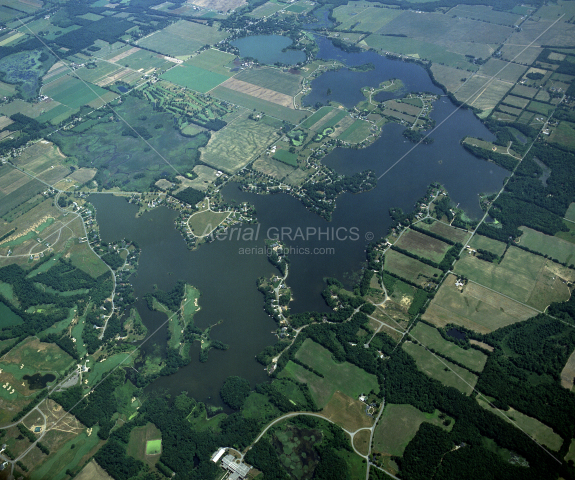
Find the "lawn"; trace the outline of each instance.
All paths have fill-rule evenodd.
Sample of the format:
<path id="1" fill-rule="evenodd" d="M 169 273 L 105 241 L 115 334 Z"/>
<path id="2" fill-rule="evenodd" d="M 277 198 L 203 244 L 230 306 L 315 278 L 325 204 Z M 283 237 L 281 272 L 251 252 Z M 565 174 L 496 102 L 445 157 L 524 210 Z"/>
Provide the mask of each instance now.
<path id="1" fill-rule="evenodd" d="M 519 227 L 523 232 L 520 238 L 520 244 L 534 251 L 541 253 L 568 265 L 575 264 L 575 245 L 569 242 L 553 236 L 549 236 L 527 227 Z"/>
<path id="2" fill-rule="evenodd" d="M 192 65 L 178 65 L 168 71 L 161 76 L 161 78 L 172 83 L 203 93 L 208 92 L 222 83 L 228 78 L 227 76 L 217 73 Z"/>
<path id="3" fill-rule="evenodd" d="M 481 372 L 485 365 L 487 359 L 486 355 L 474 349 L 464 349 L 451 342 L 444 339 L 436 329 L 420 321 L 410 332 L 413 337 L 419 342 L 442 355 L 446 356 L 475 372 Z"/>
<path id="4" fill-rule="evenodd" d="M 229 212 L 215 212 L 206 210 L 204 211 L 195 213 L 189 218 L 188 224 L 193 234 L 200 237 L 208 235 L 222 222 L 229 216 Z"/>
<path id="5" fill-rule="evenodd" d="M 505 243 L 483 236 L 475 234 L 469 243 L 469 246 L 474 249 L 480 249 L 488 251 L 497 255 L 501 257 L 505 251 L 507 247 Z"/>
<path id="6" fill-rule="evenodd" d="M 146 455 L 159 455 L 161 452 L 161 439 L 157 439 L 155 440 L 150 440 L 146 442 Z"/>
<path id="7" fill-rule="evenodd" d="M 384 455 L 398 456 L 402 456 L 406 447 L 416 434 L 420 426 L 423 422 L 427 422 L 437 426 L 443 426 L 443 420 L 439 419 L 440 412 L 437 410 L 432 414 L 422 412 L 411 405 L 397 404 L 391 404 L 387 403 L 374 433 L 373 442 L 373 450 Z"/>
<path id="8" fill-rule="evenodd" d="M 448 361 L 434 355 L 422 346 L 410 342 L 406 342 L 401 346 L 405 351 L 413 357 L 419 370 L 434 379 L 449 387 L 453 387 L 468 395 L 472 392 L 478 378 L 477 376 L 465 369 Z"/>
<path id="9" fill-rule="evenodd" d="M 394 244 L 398 247 L 408 251 L 420 257 L 426 258 L 436 263 L 440 263 L 444 256 L 451 246 L 448 244 L 437 239 L 410 229 Z"/>
<path id="10" fill-rule="evenodd" d="M 436 281 L 442 273 L 439 269 L 430 266 L 393 250 L 390 250 L 386 253 L 385 258 L 384 269 L 409 281 L 422 286 L 426 284 L 430 281 Z"/>
<path id="11" fill-rule="evenodd" d="M 538 442 L 546 446 L 552 450 L 559 451 L 564 440 L 549 427 L 537 420 L 511 408 L 502 415 L 497 409 L 490 407 L 486 400 L 482 397 L 478 397 L 477 400 L 482 407 L 507 421 L 516 425 L 523 431 L 534 438 Z"/>
<path id="12" fill-rule="evenodd" d="M 530 318 L 538 313 L 533 309 L 478 285 L 470 282 L 466 285 L 462 294 L 455 284 L 455 275 L 449 275 L 444 282 L 430 304 L 422 318 L 438 327 L 443 327 L 449 324 L 456 324 L 481 333 L 488 333 L 497 329 Z"/>
<path id="13" fill-rule="evenodd" d="M 318 406 L 324 407 L 337 390 L 356 400 L 362 393 L 368 394 L 371 390 L 379 391 L 379 385 L 375 376 L 366 372 L 358 367 L 347 362 L 339 364 L 333 360 L 330 351 L 307 338 L 296 354 L 297 359 L 325 376 L 322 378 L 290 361 L 279 377 L 289 377 L 308 384 L 312 394 Z"/>

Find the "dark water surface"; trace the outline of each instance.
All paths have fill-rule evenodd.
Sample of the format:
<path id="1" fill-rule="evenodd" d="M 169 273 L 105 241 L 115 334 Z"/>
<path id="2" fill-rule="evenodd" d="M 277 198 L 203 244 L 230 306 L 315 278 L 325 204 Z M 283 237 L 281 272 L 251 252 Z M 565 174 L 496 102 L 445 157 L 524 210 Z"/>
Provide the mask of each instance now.
<path id="1" fill-rule="evenodd" d="M 277 62 L 288 65 L 293 65 L 306 60 L 306 54 L 300 50 L 291 50 L 281 51 L 285 48 L 292 45 L 293 41 L 288 37 L 277 35 L 254 35 L 252 36 L 244 37 L 230 42 L 233 46 L 239 48 L 241 57 L 251 57 L 256 59 L 263 64 L 274 64 Z"/>
<path id="2" fill-rule="evenodd" d="M 131 279 L 139 299 L 156 285 L 166 291 L 181 279 L 201 290 L 200 309 L 194 320 L 201 329 L 223 318 L 223 324 L 212 329 L 212 337 L 231 345 L 228 351 L 211 350 L 207 364 L 198 362 L 199 347 L 196 343 L 192 349 L 192 363 L 172 376 L 160 378 L 151 386 L 165 388 L 175 395 L 185 390 L 197 399 L 220 405 L 219 388 L 228 375 L 240 375 L 255 383 L 267 379 L 262 366 L 253 357 L 276 339 L 270 333 L 277 326 L 263 311 L 263 297 L 256 289 L 256 278 L 277 273 L 263 252 L 253 252 L 254 248 L 263 248 L 265 237 L 280 235 L 291 249 L 288 284 L 292 289 L 294 300 L 289 307 L 295 312 L 327 309 L 320 294 L 324 286 L 324 276 L 334 276 L 350 286 L 361 272 L 367 240 L 382 237 L 390 225 L 389 207 L 401 207 L 408 212 L 432 182 L 440 182 L 447 188 L 453 200 L 473 218 L 480 216 L 478 194 L 499 191 L 508 172 L 495 165 L 476 158 L 465 151 L 458 142 L 467 135 L 490 139 L 494 138 L 469 111 L 460 110 L 443 97 L 434 104 L 433 116 L 439 128 L 432 133 L 435 143 L 416 147 L 401 136 L 404 127 L 394 124 L 384 126 L 381 138 L 368 148 L 360 150 L 336 149 L 323 160 L 330 167 L 348 175 L 371 168 L 379 176 L 393 166 L 372 191 L 357 195 L 345 194 L 338 199 L 332 221 L 328 222 L 305 209 L 298 199 L 284 194 L 261 196 L 239 191 L 237 184 L 228 184 L 222 192 L 226 200 L 247 201 L 256 206 L 259 226 L 246 225 L 229 232 L 225 237 L 190 252 L 174 224 L 176 213 L 162 206 L 135 219 L 137 208 L 120 198 L 102 194 L 89 197 L 96 207 L 102 240 L 109 242 L 126 237 L 137 241 L 142 249 L 138 274 Z M 400 77 L 409 88 L 437 91 L 422 68 L 413 64 L 392 61 L 371 53 L 351 54 L 331 50 L 328 44 L 321 44 L 325 55 L 342 53 L 351 65 L 373 62 L 382 77 L 372 74 L 375 85 L 387 78 Z M 345 71 L 332 74 L 338 85 L 332 84 L 332 99 L 346 104 L 353 101 L 354 89 L 344 87 Z M 136 307 L 151 332 L 166 319 L 165 315 L 149 311 L 143 301 L 139 300 Z M 148 351 L 166 346 L 165 327 L 142 348 Z M 366 84 L 363 77 L 354 84 L 358 89 Z"/>
<path id="3" fill-rule="evenodd" d="M 23 380 L 27 381 L 30 389 L 34 390 L 41 389 L 45 388 L 48 383 L 53 382 L 56 378 L 56 376 L 52 374 L 43 374 L 37 373 L 31 376 L 27 375 L 23 375 Z"/>

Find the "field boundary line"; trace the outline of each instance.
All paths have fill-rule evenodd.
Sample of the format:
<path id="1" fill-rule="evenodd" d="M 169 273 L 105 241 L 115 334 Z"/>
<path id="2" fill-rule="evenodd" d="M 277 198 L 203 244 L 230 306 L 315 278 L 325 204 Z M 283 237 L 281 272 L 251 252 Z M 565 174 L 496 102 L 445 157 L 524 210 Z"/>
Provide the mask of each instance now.
<path id="1" fill-rule="evenodd" d="M 413 146 L 394 163 L 383 173 L 376 179 L 379 180 L 383 177 L 410 154 L 415 149 L 419 146 L 434 132 L 439 128 L 450 118 L 457 112 L 472 98 L 483 89 L 488 87 L 490 82 L 496 79 L 494 78 L 499 74 L 528 48 L 531 46 L 560 20 L 566 15 L 564 13 L 542 32 L 528 45 L 522 50 L 510 61 L 490 78 L 486 83 L 479 88 L 462 103 L 458 106 L 436 126 L 417 143 Z"/>

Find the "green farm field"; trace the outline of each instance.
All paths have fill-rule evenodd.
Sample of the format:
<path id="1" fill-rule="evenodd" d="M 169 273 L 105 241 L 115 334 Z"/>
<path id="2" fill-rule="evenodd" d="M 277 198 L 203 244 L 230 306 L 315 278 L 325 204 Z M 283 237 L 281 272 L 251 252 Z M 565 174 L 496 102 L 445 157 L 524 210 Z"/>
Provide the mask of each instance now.
<path id="1" fill-rule="evenodd" d="M 280 10 L 286 6 L 282 4 L 270 1 L 269 1 L 262 5 L 261 5 L 252 11 L 249 15 L 253 17 L 258 19 L 266 17 L 272 15 Z"/>
<path id="2" fill-rule="evenodd" d="M 110 93 L 109 91 L 92 84 L 88 86 L 81 81 L 70 76 L 65 76 L 47 85 L 43 90 L 43 94 L 52 98 L 58 102 L 71 108 L 76 109 Z"/>
<path id="3" fill-rule="evenodd" d="M 215 212 L 207 210 L 206 211 L 198 212 L 192 215 L 189 220 L 188 224 L 192 232 L 196 236 L 203 236 L 208 235 L 222 222 L 229 216 L 229 212 Z"/>
<path id="4" fill-rule="evenodd" d="M 438 327 L 444 327 L 450 324 L 460 325 L 480 333 L 488 333 L 502 327 L 525 320 L 537 314 L 536 310 L 469 281 L 462 293 L 455 285 L 456 276 L 449 274 L 427 309 L 422 318 Z"/>
<path id="5" fill-rule="evenodd" d="M 358 367 L 347 362 L 339 364 L 333 360 L 329 351 L 310 339 L 306 340 L 295 355 L 298 360 L 324 375 L 324 379 L 290 361 L 279 377 L 289 377 L 308 384 L 314 399 L 320 407 L 324 407 L 336 391 L 340 391 L 353 399 L 357 399 L 359 395 L 363 393 L 367 394 L 372 390 L 379 391 L 379 386 L 376 377 L 366 372 Z"/>
<path id="6" fill-rule="evenodd" d="M 380 420 L 374 432 L 373 441 L 373 450 L 384 455 L 398 456 L 402 456 L 406 447 L 416 434 L 420 426 L 424 421 L 443 428 L 443 420 L 439 418 L 440 412 L 437 410 L 432 414 L 422 412 L 411 405 L 407 404 L 386 404 L 385 408 L 380 418 Z"/>
<path id="7" fill-rule="evenodd" d="M 363 141 L 372 133 L 371 128 L 371 124 L 364 120 L 355 120 L 354 123 L 341 134 L 338 137 L 339 140 L 353 144 L 359 143 Z"/>
<path id="8" fill-rule="evenodd" d="M 457 99 L 468 104 L 483 110 L 489 110 L 494 108 L 498 103 L 507 93 L 511 85 L 509 83 L 483 76 L 474 76 L 467 81 L 455 94 Z"/>
<path id="9" fill-rule="evenodd" d="M 301 127 L 309 129 L 317 123 L 322 119 L 332 112 L 335 111 L 335 107 L 323 106 L 316 112 L 301 123 Z M 313 130 L 315 131 L 320 127 L 319 126 Z"/>
<path id="10" fill-rule="evenodd" d="M 277 150 L 274 155 L 273 157 L 274 159 L 293 167 L 297 167 L 298 163 L 297 162 L 297 154 L 289 152 L 290 151 L 284 150 Z"/>
<path id="11" fill-rule="evenodd" d="M 333 13 L 337 21 L 342 23 L 336 28 L 340 30 L 350 30 L 354 29 L 361 31 L 375 32 L 402 13 L 401 9 L 381 8 L 376 8 L 367 2 L 357 2 L 359 5 L 355 5 L 356 2 L 350 2 L 346 5 L 343 5 L 336 8 Z"/>
<path id="12" fill-rule="evenodd" d="M 431 225 L 424 222 L 417 223 L 417 227 L 424 229 L 441 236 L 452 241 L 457 242 L 464 244 L 470 236 L 469 232 L 451 226 L 442 222 L 438 221 L 434 221 Z"/>
<path id="13" fill-rule="evenodd" d="M 527 67 L 497 59 L 492 57 L 486 63 L 482 65 L 478 73 L 504 81 L 514 83 L 518 81 L 523 75 L 527 69 Z"/>
<path id="14" fill-rule="evenodd" d="M 235 55 L 212 48 L 204 51 L 186 61 L 183 65 L 189 65 L 229 77 L 234 74 L 226 66 L 235 59 Z"/>
<path id="15" fill-rule="evenodd" d="M 385 256 L 385 260 L 384 269 L 407 280 L 419 285 L 423 285 L 440 277 L 442 272 L 438 269 L 430 266 L 393 250 L 389 250 Z"/>
<path id="16" fill-rule="evenodd" d="M 575 246 L 574 244 L 553 236 L 549 236 L 527 227 L 519 227 L 523 232 L 520 238 L 520 244 L 534 251 L 541 253 L 568 265 L 575 264 Z"/>
<path id="17" fill-rule="evenodd" d="M 511 106 L 514 107 L 522 109 L 524 108 L 529 104 L 529 100 L 521 97 L 519 97 L 512 95 L 507 95 L 502 101 L 503 103 Z"/>
<path id="18" fill-rule="evenodd" d="M 121 59 L 118 63 L 126 67 L 136 70 L 144 69 L 145 72 L 153 68 L 160 69 L 167 69 L 174 64 L 164 59 L 163 56 L 146 50 L 141 49 L 141 50 L 131 54 L 126 57 Z"/>
<path id="19" fill-rule="evenodd" d="M 285 73 L 278 69 L 266 67 L 252 68 L 244 70 L 234 76 L 235 79 L 265 88 L 291 96 L 295 96 L 300 91 L 302 78 L 300 75 Z"/>
<path id="20" fill-rule="evenodd" d="M 203 93 L 206 93 L 224 82 L 228 77 L 224 75 L 191 65 L 178 65 L 168 71 L 161 76 L 161 78 L 172 83 Z"/>
<path id="21" fill-rule="evenodd" d="M 499 256 L 502 256 L 508 246 L 505 243 L 483 236 L 475 234 L 469 243 L 470 248 L 486 250 L 493 253 Z"/>
<path id="22" fill-rule="evenodd" d="M 575 222 L 575 202 L 570 204 L 565 215 L 565 218 L 570 221 Z"/>
<path id="23" fill-rule="evenodd" d="M 233 174 L 247 164 L 277 138 L 277 129 L 263 123 L 251 120 L 244 115 L 227 125 L 227 127 L 213 134 L 205 148 L 201 149 L 201 161 L 213 167 Z"/>
<path id="24" fill-rule="evenodd" d="M 423 347 L 410 342 L 405 342 L 401 347 L 414 358 L 418 368 L 427 375 L 439 381 L 444 385 L 453 387 L 468 395 L 472 392 L 478 378 L 477 376 L 465 369 L 434 355 Z"/>
<path id="25" fill-rule="evenodd" d="M 553 128 L 551 135 L 549 137 L 549 141 L 570 149 L 575 147 L 575 124 L 571 123 L 572 122 L 561 121 L 557 127 Z"/>
<path id="26" fill-rule="evenodd" d="M 401 237 L 395 244 L 396 246 L 419 256 L 419 257 L 426 258 L 436 263 L 440 263 L 444 256 L 451 246 L 448 244 L 437 239 L 410 229 L 405 233 Z"/>
<path id="27" fill-rule="evenodd" d="M 308 114 L 307 111 L 291 109 L 275 103 L 224 87 L 225 86 L 219 86 L 209 93 L 219 99 L 225 101 L 241 106 L 251 111 L 255 109 L 264 113 L 267 115 L 296 124 L 300 123 Z"/>
<path id="28" fill-rule="evenodd" d="M 433 350 L 443 355 L 448 357 L 475 372 L 481 372 L 485 365 L 487 359 L 486 355 L 474 349 L 464 349 L 451 342 L 444 339 L 436 329 L 420 321 L 409 333 L 419 342 Z"/>

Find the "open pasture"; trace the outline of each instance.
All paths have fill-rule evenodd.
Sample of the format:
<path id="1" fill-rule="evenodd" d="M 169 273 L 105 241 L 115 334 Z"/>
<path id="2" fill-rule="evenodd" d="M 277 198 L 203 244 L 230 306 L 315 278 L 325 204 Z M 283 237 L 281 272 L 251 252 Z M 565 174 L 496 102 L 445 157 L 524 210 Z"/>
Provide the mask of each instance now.
<path id="1" fill-rule="evenodd" d="M 453 92 L 460 88 L 467 79 L 467 75 L 462 75 L 463 72 L 459 69 L 454 68 L 447 66 L 434 63 L 431 66 L 431 70 L 433 74 L 435 79 L 441 84 L 445 86 L 448 91 Z"/>
<path id="2" fill-rule="evenodd" d="M 519 97 L 512 95 L 507 95 L 502 101 L 504 104 L 521 109 L 523 109 L 528 105 L 529 101 L 530 100 L 520 97 Z"/>
<path id="3" fill-rule="evenodd" d="M 141 49 L 134 49 L 127 51 L 128 55 L 121 59 L 118 63 L 130 69 L 141 71 L 144 73 L 154 69 L 166 69 L 174 64 L 164 59 L 164 56 L 156 53 Z"/>
<path id="4" fill-rule="evenodd" d="M 308 384 L 313 397 L 317 404 L 322 408 L 329 402 L 335 392 L 339 391 L 353 399 L 358 398 L 361 393 L 367 394 L 372 390 L 379 391 L 377 379 L 374 375 L 368 373 L 358 367 L 347 362 L 337 363 L 333 360 L 330 351 L 308 338 L 296 354 L 297 359 L 325 376 L 322 378 L 297 364 L 290 361 L 279 377 L 289 377 Z"/>
<path id="5" fill-rule="evenodd" d="M 269 1 L 253 10 L 249 15 L 255 18 L 260 19 L 274 14 L 286 6 L 278 2 Z"/>
<path id="6" fill-rule="evenodd" d="M 513 87 L 513 88 L 510 93 L 517 96 L 531 99 L 538 93 L 538 89 L 531 87 L 530 87 L 523 85 L 518 84 Z"/>
<path id="7" fill-rule="evenodd" d="M 91 83 L 87 85 L 81 81 L 71 76 L 65 76 L 49 84 L 43 89 L 43 93 L 60 103 L 74 109 L 77 109 L 84 105 L 88 104 L 104 96 L 109 97 L 111 92 Z M 114 98 L 118 96 L 116 94 L 112 94 Z M 108 101 L 112 99 L 111 97 Z"/>
<path id="8" fill-rule="evenodd" d="M 243 167 L 259 154 L 273 141 L 278 137 L 276 129 L 264 123 L 250 120 L 245 114 L 228 124 L 226 128 L 214 133 L 205 147 L 201 149 L 201 161 L 213 167 L 230 173 L 234 173 Z"/>
<path id="9" fill-rule="evenodd" d="M 520 238 L 520 244 L 532 250 L 541 253 L 568 265 L 575 264 L 575 246 L 574 244 L 553 236 L 549 236 L 527 227 L 519 227 L 523 232 Z"/>
<path id="10" fill-rule="evenodd" d="M 492 57 L 484 64 L 480 68 L 479 73 L 485 76 L 493 77 L 506 82 L 515 83 L 520 79 L 527 69 L 526 67 L 515 63 L 512 63 L 497 59 Z"/>
<path id="11" fill-rule="evenodd" d="M 65 158 L 59 151 L 58 147 L 51 143 L 45 140 L 37 142 L 24 150 L 21 155 L 14 160 L 15 165 L 19 168 L 35 175 L 37 175 L 46 170 L 56 166 L 61 165 Z"/>
<path id="12" fill-rule="evenodd" d="M 185 65 L 181 64 L 172 68 L 162 75 L 161 78 L 174 84 L 189 88 L 202 93 L 206 93 L 219 85 L 228 79 L 227 76 L 207 70 L 191 65 Z"/>
<path id="13" fill-rule="evenodd" d="M 422 346 L 407 341 L 402 346 L 403 350 L 413 357 L 419 370 L 420 370 L 430 377 L 440 382 L 446 386 L 455 388 L 467 395 L 471 394 L 478 378 L 477 376 L 465 369 L 448 361 L 434 355 Z"/>
<path id="14" fill-rule="evenodd" d="M 405 233 L 401 237 L 395 244 L 398 247 L 415 254 L 421 257 L 426 258 L 436 263 L 440 263 L 448 249 L 449 251 L 450 245 L 437 239 L 410 229 Z"/>
<path id="15" fill-rule="evenodd" d="M 478 5 L 457 5 L 447 12 L 447 15 L 451 16 L 455 15 L 459 17 L 463 17 L 476 20 L 508 26 L 518 25 L 522 16 L 514 13 L 504 12 L 499 10 L 495 11 L 492 6 Z"/>
<path id="16" fill-rule="evenodd" d="M 267 67 L 254 68 L 246 69 L 235 75 L 235 79 L 255 85 L 293 97 L 298 93 L 301 87 L 302 76 L 284 72 L 278 69 Z"/>
<path id="17" fill-rule="evenodd" d="M 364 120 L 355 120 L 353 124 L 349 127 L 342 133 L 338 137 L 339 140 L 353 144 L 359 143 L 363 141 L 370 135 L 373 133 L 371 129 L 371 124 Z"/>
<path id="18" fill-rule="evenodd" d="M 297 124 L 308 115 L 308 111 L 299 110 L 295 110 L 264 99 L 255 97 L 226 87 L 221 85 L 210 92 L 213 96 L 221 100 L 237 105 L 241 106 L 251 111 L 255 109 L 268 115 L 292 123 Z"/>
<path id="19" fill-rule="evenodd" d="M 561 385 L 569 390 L 572 390 L 575 383 L 575 351 L 573 351 L 569 357 L 564 367 L 561 372 L 560 376 L 561 380 Z"/>
<path id="20" fill-rule="evenodd" d="M 207 190 L 208 186 L 214 182 L 218 178 L 217 171 L 211 168 L 204 165 L 198 165 L 193 168 L 193 173 L 197 175 L 197 178 L 190 180 L 186 180 L 186 183 L 191 187 L 203 191 Z"/>
<path id="21" fill-rule="evenodd" d="M 565 215 L 565 219 L 572 221 L 570 222 L 575 222 L 575 202 L 570 204 Z"/>
<path id="22" fill-rule="evenodd" d="M 236 91 L 246 95 L 282 106 L 288 108 L 293 108 L 293 97 L 273 90 L 255 85 L 254 84 L 239 80 L 235 77 L 227 80 L 222 86 L 228 89 Z"/>
<path id="23" fill-rule="evenodd" d="M 161 451 L 161 431 L 152 423 L 145 424 L 147 425 L 135 427 L 131 432 L 126 453 L 131 456 L 152 466 L 157 462 L 158 457 L 152 458 L 146 457 L 152 455 L 158 455 Z"/>
<path id="24" fill-rule="evenodd" d="M 538 312 L 531 308 L 471 282 L 466 285 L 462 293 L 455 285 L 456 276 L 450 274 L 444 282 L 422 317 L 426 321 L 438 327 L 444 327 L 450 324 L 460 325 L 480 333 L 488 333 L 497 329 L 535 316 Z"/>
<path id="25" fill-rule="evenodd" d="M 558 126 L 553 128 L 551 135 L 549 137 L 549 141 L 570 149 L 575 147 L 575 124 L 571 123 L 572 122 L 561 121 Z"/>
<path id="26" fill-rule="evenodd" d="M 20 99 L 14 99 L 9 103 L 5 104 L 0 107 L 0 113 L 7 116 L 10 116 L 17 113 L 21 113 L 32 118 L 36 118 L 45 113 L 57 107 L 59 103 L 52 100 L 46 100 L 36 103 L 32 103 L 26 102 Z"/>
<path id="27" fill-rule="evenodd" d="M 434 221 L 431 225 L 424 222 L 420 222 L 416 225 L 420 228 L 424 229 L 441 236 L 452 241 L 461 243 L 465 243 L 468 238 L 470 234 L 466 231 L 449 225 L 439 221 Z"/>
<path id="28" fill-rule="evenodd" d="M 184 56 L 188 56 L 206 44 L 214 44 L 228 37 L 230 33 L 219 31 L 216 26 L 209 26 L 184 20 L 180 20 L 175 23 L 136 42 L 143 47 L 152 50 L 175 57 Z"/>
<path id="29" fill-rule="evenodd" d="M 441 270 L 435 268 L 393 250 L 389 250 L 385 256 L 385 260 L 384 269 L 407 280 L 422 286 L 431 281 L 435 281 L 441 274 Z"/>
<path id="30" fill-rule="evenodd" d="M 543 103 L 535 101 L 531 101 L 526 109 L 529 111 L 547 116 L 553 111 L 555 107 L 546 103 Z"/>
<path id="31" fill-rule="evenodd" d="M 400 9 L 375 7 L 376 4 L 365 2 L 357 2 L 358 6 L 354 5 L 356 2 L 349 2 L 348 4 L 337 7 L 334 11 L 334 15 L 337 21 L 342 23 L 336 28 L 342 30 L 351 30 L 355 29 L 359 31 L 368 31 L 374 33 L 402 13 Z"/>
<path id="32" fill-rule="evenodd" d="M 273 158 L 266 155 L 263 155 L 258 159 L 254 162 L 253 167 L 257 171 L 273 177 L 279 180 L 283 180 L 287 176 L 294 171 L 294 168 L 282 162 L 274 160 Z"/>
<path id="33" fill-rule="evenodd" d="M 436 329 L 420 321 L 409 333 L 419 342 L 433 350 L 443 355 L 448 357 L 475 372 L 481 372 L 485 365 L 487 359 L 486 355 L 474 349 L 464 349 L 451 342 L 444 339 Z"/>
<path id="34" fill-rule="evenodd" d="M 343 428 L 349 431 L 355 431 L 360 428 L 371 427 L 373 423 L 374 419 L 366 414 L 366 404 L 357 399 L 352 398 L 338 391 L 336 391 L 327 404 L 321 411 L 321 415 L 331 420 Z"/>
<path id="35" fill-rule="evenodd" d="M 466 82 L 455 94 L 457 99 L 470 105 L 485 110 L 493 109 L 497 104 L 508 92 L 512 85 L 490 77 L 475 75 Z"/>
<path id="36" fill-rule="evenodd" d="M 188 221 L 188 226 L 194 235 L 200 237 L 208 235 L 229 216 L 229 212 L 213 212 L 209 210 L 205 210 L 203 211 L 194 213 Z"/>
<path id="37" fill-rule="evenodd" d="M 0 191 L 5 195 L 1 197 L 0 208 L 0 216 L 12 219 L 33 207 L 31 205 L 40 203 L 44 197 L 40 198 L 39 194 L 46 190 L 46 185 L 21 173 L 18 175 L 5 175 L 0 178 Z M 16 177 L 18 183 L 15 185 L 22 185 L 12 190 L 13 185 L 6 185 L 5 181 Z"/>
<path id="38" fill-rule="evenodd" d="M 19 366 L 23 364 L 28 368 L 35 372 L 40 371 L 53 371 L 62 373 L 73 363 L 74 359 L 55 344 L 41 342 L 37 337 L 30 337 L 18 345 L 2 358 L 2 362 L 6 364 L 15 364 Z"/>
<path id="39" fill-rule="evenodd" d="M 470 247 L 476 249 L 480 249 L 488 251 L 497 255 L 502 256 L 508 246 L 505 243 L 483 236 L 477 234 L 470 240 L 469 245 Z"/>
<path id="40" fill-rule="evenodd" d="M 192 57 L 183 64 L 190 65 L 222 75 L 229 76 L 227 77 L 234 75 L 227 66 L 231 62 L 236 58 L 235 55 L 212 48 L 204 51 L 199 54 Z"/>
<path id="41" fill-rule="evenodd" d="M 98 465 L 94 459 L 89 462 L 84 467 L 75 477 L 78 480 L 114 480 L 103 468 Z"/>
<path id="42" fill-rule="evenodd" d="M 432 414 L 422 412 L 411 405 L 407 404 L 391 404 L 387 403 L 374 432 L 373 441 L 373 448 L 376 452 L 392 456 L 402 456 L 406 447 L 416 434 L 421 424 L 425 422 L 442 427 L 443 422 L 439 417 L 440 412 L 437 410 Z"/>

